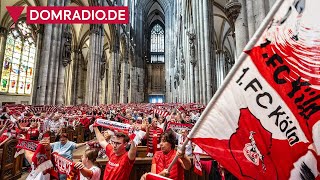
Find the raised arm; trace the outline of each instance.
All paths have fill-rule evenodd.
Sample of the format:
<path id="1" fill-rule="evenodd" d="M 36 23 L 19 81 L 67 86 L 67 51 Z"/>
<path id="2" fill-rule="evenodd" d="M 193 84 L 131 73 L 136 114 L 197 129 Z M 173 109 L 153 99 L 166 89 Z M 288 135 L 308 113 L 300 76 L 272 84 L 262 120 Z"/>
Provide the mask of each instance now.
<path id="1" fill-rule="evenodd" d="M 78 143 L 76 144 L 76 148 L 79 148 L 86 145 L 88 143 L 85 142 L 83 143 Z"/>
<path id="2" fill-rule="evenodd" d="M 88 179 L 91 179 L 92 178 L 93 174 L 92 170 L 89 169 L 84 166 L 82 162 L 77 162 L 74 167 L 80 170 L 81 174 Z"/>
<path id="3" fill-rule="evenodd" d="M 0 147 L 4 144 L 11 139 L 12 139 L 12 136 L 10 134 L 9 137 L 5 139 L 1 144 L 0 142 Z"/>
<path id="4" fill-rule="evenodd" d="M 128 152 L 128 157 L 130 160 L 134 160 L 136 158 L 137 146 L 133 141 L 130 142 L 131 144 L 130 148 Z"/>
<path id="5" fill-rule="evenodd" d="M 4 124 L 4 125 L 0 131 L 0 137 L 6 129 L 8 125 L 8 121 L 7 120 Z"/>
<path id="6" fill-rule="evenodd" d="M 101 133 L 97 127 L 95 127 L 93 128 L 98 141 L 101 146 L 101 147 L 105 149 L 108 144 L 108 143 L 105 139 L 103 135 Z"/>

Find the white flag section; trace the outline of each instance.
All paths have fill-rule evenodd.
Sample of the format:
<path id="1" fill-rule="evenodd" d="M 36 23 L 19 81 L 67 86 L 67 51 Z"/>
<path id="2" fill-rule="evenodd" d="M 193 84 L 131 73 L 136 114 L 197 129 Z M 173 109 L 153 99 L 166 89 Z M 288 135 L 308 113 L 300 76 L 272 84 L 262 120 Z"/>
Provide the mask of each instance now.
<path id="1" fill-rule="evenodd" d="M 232 70 L 223 84 L 211 101 L 188 137 L 232 173 L 240 179 L 312 179 L 319 178 L 320 128 L 320 21 L 314 17 L 320 17 L 320 0 L 284 0 L 277 3 L 259 29 L 247 47 L 247 56 L 241 55 L 238 62 Z"/>

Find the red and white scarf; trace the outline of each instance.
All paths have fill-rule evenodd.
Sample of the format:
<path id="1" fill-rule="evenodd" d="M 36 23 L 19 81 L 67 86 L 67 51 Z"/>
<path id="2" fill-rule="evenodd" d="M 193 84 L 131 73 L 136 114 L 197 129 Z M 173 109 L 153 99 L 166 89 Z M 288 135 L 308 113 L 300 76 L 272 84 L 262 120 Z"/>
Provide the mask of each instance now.
<path id="1" fill-rule="evenodd" d="M 68 180 L 79 180 L 80 178 L 80 171 L 74 168 L 75 162 L 72 161 L 59 155 L 57 152 L 53 152 L 55 153 L 52 153 L 52 161 L 54 165 L 54 166 L 57 171 L 52 172 L 51 175 L 52 175 L 58 178 L 58 173 L 62 174 L 66 174 Z"/>

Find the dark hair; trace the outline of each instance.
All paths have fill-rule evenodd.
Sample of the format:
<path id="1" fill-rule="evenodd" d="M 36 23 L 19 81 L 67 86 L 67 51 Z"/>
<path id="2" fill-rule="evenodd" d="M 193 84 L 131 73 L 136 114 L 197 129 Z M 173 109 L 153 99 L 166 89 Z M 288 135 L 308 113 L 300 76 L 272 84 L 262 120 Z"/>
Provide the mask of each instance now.
<path id="1" fill-rule="evenodd" d="M 171 149 L 174 149 L 175 147 L 175 135 L 171 129 L 163 133 L 161 137 L 161 141 L 170 143 L 171 145 Z"/>
<path id="2" fill-rule="evenodd" d="M 127 142 L 131 141 L 130 140 L 130 139 L 128 135 L 121 132 L 116 132 L 115 135 L 116 137 L 121 138 L 121 137 L 124 138 L 124 143 Z"/>
<path id="3" fill-rule="evenodd" d="M 60 139 L 61 137 L 68 138 L 68 134 L 67 133 L 63 133 L 60 135 Z"/>

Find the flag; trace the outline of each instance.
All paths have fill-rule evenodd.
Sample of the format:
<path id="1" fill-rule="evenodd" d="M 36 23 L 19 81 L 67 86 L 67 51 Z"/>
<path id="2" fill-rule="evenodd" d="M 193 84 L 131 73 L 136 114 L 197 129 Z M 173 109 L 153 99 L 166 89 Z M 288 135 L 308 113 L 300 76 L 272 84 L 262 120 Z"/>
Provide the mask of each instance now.
<path id="1" fill-rule="evenodd" d="M 171 179 L 157 174 L 152 173 L 148 173 L 146 176 L 146 180 L 173 180 Z"/>
<path id="2" fill-rule="evenodd" d="M 245 53 L 241 54 L 238 62 L 234 66 L 222 86 L 212 99 L 188 137 L 239 179 L 307 179 L 319 177 L 320 129 L 320 80 L 319 76 L 320 56 L 320 21 L 313 19 L 320 15 L 318 8 L 320 4 L 318 0 L 299 1 L 279 0 L 271 10 L 259 29 L 247 46 Z"/>
<path id="3" fill-rule="evenodd" d="M 199 154 L 194 153 L 193 156 L 194 167 L 194 171 L 197 175 L 202 176 L 202 168 L 200 160 L 200 158 Z"/>

